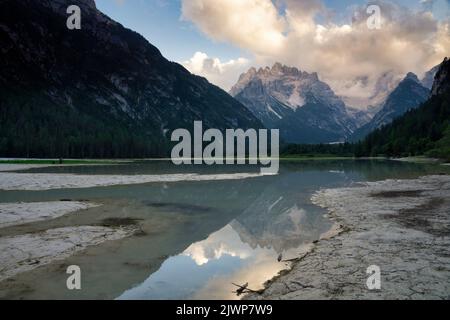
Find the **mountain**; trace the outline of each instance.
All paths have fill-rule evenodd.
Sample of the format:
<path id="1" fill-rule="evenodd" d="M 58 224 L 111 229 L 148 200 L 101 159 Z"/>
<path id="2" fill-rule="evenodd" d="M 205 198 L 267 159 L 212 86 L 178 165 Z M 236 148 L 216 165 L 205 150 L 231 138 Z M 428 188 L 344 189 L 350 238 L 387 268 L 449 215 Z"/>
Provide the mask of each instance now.
<path id="1" fill-rule="evenodd" d="M 246 73 L 242 74 L 235 86 L 231 89 L 230 94 L 247 107 L 267 128 L 280 128 L 280 134 L 283 140 L 290 143 L 329 143 L 346 140 L 356 128 L 356 124 L 347 112 L 344 103 L 325 82 L 320 81 L 316 73 L 303 72 L 295 68 L 276 63 L 272 68 L 268 67 L 257 70 L 253 67 Z"/>
<path id="2" fill-rule="evenodd" d="M 346 108 L 349 115 L 353 120 L 357 128 L 359 128 L 365 125 L 371 121 L 374 115 L 373 113 L 372 115 L 372 108 L 367 110 L 359 109 L 347 106 Z"/>
<path id="3" fill-rule="evenodd" d="M 357 126 L 358 128 L 369 122 L 382 108 L 388 96 L 398 85 L 402 79 L 398 77 L 399 76 L 393 70 L 382 73 L 377 79 L 372 87 L 369 77 L 357 77 L 351 80 L 343 80 L 341 86 L 348 89 L 352 88 L 352 92 L 356 88 L 361 93 L 371 93 L 368 95 L 359 96 L 351 95 L 353 96 L 343 95 L 340 96 L 347 106 L 347 110 L 352 116 L 356 116 Z"/>
<path id="4" fill-rule="evenodd" d="M 262 124 L 249 110 L 225 92 L 201 77 L 193 75 L 181 66 L 164 58 L 158 49 L 137 33 L 125 28 L 97 10 L 94 0 L 56 0 L 46 1 L 24 0 L 1 0 L 0 5 L 0 129 L 0 155 L 6 157 L 131 157 L 163 156 L 168 154 L 171 131 L 177 128 L 192 128 L 194 120 L 202 120 L 206 128 L 261 128 Z M 81 9 L 81 30 L 69 30 L 66 26 L 68 5 L 77 4 Z"/>
<path id="5" fill-rule="evenodd" d="M 375 84 L 374 91 L 369 100 L 369 105 L 368 109 L 373 118 L 382 108 L 389 96 L 398 86 L 402 79 L 397 76 L 393 71 L 389 71 L 382 74 L 377 80 Z"/>
<path id="6" fill-rule="evenodd" d="M 350 140 L 353 141 L 358 141 L 366 137 L 369 133 L 390 123 L 395 119 L 401 116 L 411 109 L 416 108 L 422 103 L 426 101 L 430 94 L 430 90 L 429 90 L 423 86 L 416 75 L 412 73 L 409 73 L 399 84 L 394 91 L 391 92 L 380 111 L 376 114 L 370 122 L 362 127 L 355 131 Z"/>
<path id="7" fill-rule="evenodd" d="M 430 90 L 431 90 L 434 83 L 434 78 L 440 67 L 440 65 L 437 65 L 427 72 L 425 74 L 421 81 L 422 85 Z"/>
<path id="8" fill-rule="evenodd" d="M 359 156 L 377 155 L 382 154 L 390 156 L 402 156 L 427 155 L 433 157 L 445 158 L 450 161 L 450 60 L 446 58 L 436 74 L 430 99 L 421 105 L 419 108 L 411 110 L 388 125 L 371 133 L 364 141 L 357 145 L 356 155 Z"/>
<path id="9" fill-rule="evenodd" d="M 450 59 L 446 58 L 445 58 L 441 66 L 436 74 L 434 83 L 432 87 L 432 96 L 440 95 L 446 93 L 450 92 Z"/>

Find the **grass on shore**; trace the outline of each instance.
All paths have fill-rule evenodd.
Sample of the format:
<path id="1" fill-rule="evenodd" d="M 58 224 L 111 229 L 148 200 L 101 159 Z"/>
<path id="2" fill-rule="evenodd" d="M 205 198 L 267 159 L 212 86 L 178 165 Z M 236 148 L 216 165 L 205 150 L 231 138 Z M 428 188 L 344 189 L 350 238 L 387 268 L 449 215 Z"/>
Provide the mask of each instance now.
<path id="1" fill-rule="evenodd" d="M 82 160 L 72 159 L 68 160 L 50 159 L 4 159 L 0 160 L 0 164 L 10 164 L 33 165 L 66 165 L 89 164 L 112 164 L 123 163 L 123 161 L 115 160 Z"/>
<path id="2" fill-rule="evenodd" d="M 280 157 L 280 160 L 296 160 L 300 161 L 315 160 L 351 160 L 355 159 L 353 155 L 339 156 L 334 155 L 330 154 L 295 154 L 283 155 L 283 153 Z"/>

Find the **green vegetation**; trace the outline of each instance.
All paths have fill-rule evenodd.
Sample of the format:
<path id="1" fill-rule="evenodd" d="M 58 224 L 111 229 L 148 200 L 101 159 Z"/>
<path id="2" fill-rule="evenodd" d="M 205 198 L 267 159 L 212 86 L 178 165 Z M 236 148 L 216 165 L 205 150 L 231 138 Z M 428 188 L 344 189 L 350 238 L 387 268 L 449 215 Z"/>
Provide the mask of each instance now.
<path id="1" fill-rule="evenodd" d="M 443 137 L 435 143 L 435 147 L 427 152 L 426 154 L 428 157 L 445 159 L 450 162 L 450 126 L 449 124 L 443 134 Z"/>
<path id="2" fill-rule="evenodd" d="M 369 135 L 366 139 L 355 146 L 355 153 L 356 157 L 367 156 L 410 157 L 424 155 L 430 157 L 439 158 L 450 162 L 450 91 L 445 94 L 433 97 L 419 108 L 415 110 L 410 111 L 402 117 L 397 119 L 393 123 L 375 131 Z"/>
<path id="3" fill-rule="evenodd" d="M 341 157 L 330 155 L 290 155 L 288 156 L 284 156 L 280 157 L 281 162 L 282 161 L 322 161 L 341 160 L 351 160 L 356 159 L 352 156 L 353 157 Z"/>
<path id="4" fill-rule="evenodd" d="M 129 129 L 130 124 L 113 117 L 106 117 L 101 110 L 88 115 L 80 113 L 68 107 L 57 106 L 35 94 L 31 100 L 36 103 L 29 103 L 27 99 L 3 92 L 8 99 L 0 101 L 0 156 L 12 158 L 52 158 L 57 160 L 5 160 L 0 163 L 40 164 L 58 164 L 60 159 L 118 159 L 158 157 L 168 154 L 168 147 L 140 127 Z M 450 161 L 450 91 L 442 95 L 433 97 L 419 108 L 410 111 L 390 124 L 373 132 L 362 142 L 355 144 L 346 143 L 340 144 L 300 145 L 290 144 L 283 147 L 280 154 L 281 159 L 297 159 L 301 160 L 350 158 L 357 157 L 410 157 L 425 156 Z M 106 163 L 102 161 L 92 161 L 64 160 L 64 164 Z M 7 104 L 6 100 L 15 101 Z"/>
<path id="5" fill-rule="evenodd" d="M 83 164 L 112 164 L 123 163 L 118 161 L 110 160 L 80 160 L 50 159 L 10 159 L 6 160 L 0 160 L 0 164 L 37 164 L 47 165 L 56 164 L 72 165 Z"/>
<path id="6" fill-rule="evenodd" d="M 283 147 L 280 156 L 281 158 L 285 158 L 308 159 L 323 159 L 330 158 L 328 159 L 345 158 L 354 157 L 354 151 L 355 145 L 348 143 L 342 144 L 327 144 L 309 145 L 301 144 L 303 145 L 290 144 Z"/>
<path id="7" fill-rule="evenodd" d="M 442 159 L 450 162 L 450 91 L 445 94 L 433 97 L 419 108 L 408 112 L 390 124 L 374 131 L 364 140 L 356 144 L 310 145 L 289 145 L 284 148 L 281 154 L 282 158 L 312 159 L 317 158 L 322 159 L 326 158 L 347 157 L 410 157 L 426 156 L 425 157 Z"/>
<path id="8" fill-rule="evenodd" d="M 39 92 L 31 93 L 25 96 L 6 91 L 0 90 L 0 94 L 3 98 L 0 102 L 0 156 L 10 158 L 39 158 L 92 159 L 136 158 L 155 157 L 167 153 L 159 139 L 150 134 L 143 128 L 128 121 L 115 116 L 88 101 L 80 101 L 86 110 L 82 112 L 67 105 L 57 105 Z"/>

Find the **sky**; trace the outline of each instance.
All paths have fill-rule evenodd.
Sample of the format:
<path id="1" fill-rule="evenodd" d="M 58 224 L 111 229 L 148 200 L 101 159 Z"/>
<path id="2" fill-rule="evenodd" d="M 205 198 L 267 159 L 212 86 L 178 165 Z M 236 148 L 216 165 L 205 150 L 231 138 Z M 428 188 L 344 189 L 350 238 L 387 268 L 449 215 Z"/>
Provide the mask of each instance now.
<path id="1" fill-rule="evenodd" d="M 373 1 L 355 0 L 96 0 L 97 8 L 126 27 L 138 32 L 159 49 L 166 58 L 184 65 L 191 72 L 205 77 L 211 82 L 228 91 L 242 73 L 253 67 L 270 66 L 278 62 L 309 72 L 317 72 L 321 80 L 326 81 L 337 94 L 345 98 L 348 104 L 363 105 L 374 93 L 380 78 L 398 80 L 405 76 L 407 72 L 415 72 L 419 77 L 450 54 L 450 0 L 379 0 Z M 370 29 L 366 23 L 370 16 L 367 12 L 368 5 L 377 5 L 380 9 L 380 29 Z"/>

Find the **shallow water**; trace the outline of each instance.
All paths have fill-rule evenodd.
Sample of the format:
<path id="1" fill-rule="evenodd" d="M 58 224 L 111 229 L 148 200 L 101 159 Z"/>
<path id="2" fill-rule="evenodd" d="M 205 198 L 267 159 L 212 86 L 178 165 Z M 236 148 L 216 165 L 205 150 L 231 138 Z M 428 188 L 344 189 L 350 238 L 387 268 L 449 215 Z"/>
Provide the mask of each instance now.
<path id="1" fill-rule="evenodd" d="M 450 167 L 389 161 L 296 161 L 282 162 L 279 175 L 227 181 L 192 181 L 76 189 L 37 191 L 0 191 L 0 202 L 16 202 L 53 201 L 63 199 L 90 200 L 104 205 L 48 221 L 1 229 L 0 237 L 67 226 L 106 225 L 117 223 L 137 223 L 142 231 L 131 237 L 90 248 L 65 260 L 17 276 L 0 283 L 0 298 L 49 299 L 216 299 L 236 299 L 233 283 L 242 284 L 248 282 L 251 289 L 261 289 L 264 282 L 288 266 L 286 262 L 278 262 L 278 257 L 287 260 L 298 256 L 307 245 L 329 230 L 333 223 L 324 216 L 324 210 L 313 205 L 310 199 L 312 194 L 319 189 L 350 186 L 359 182 L 396 178 L 414 178 L 421 175 L 450 172 Z M 156 161 L 112 166 L 86 166 L 31 169 L 30 173 L 62 173 L 116 175 L 189 173 L 212 174 L 242 172 L 258 172 L 259 168 L 250 166 L 223 166 L 219 167 L 193 166 L 177 167 L 168 162 Z M 66 268 L 70 265 L 79 265 L 82 271 L 82 291 L 69 291 L 66 287 Z"/>

